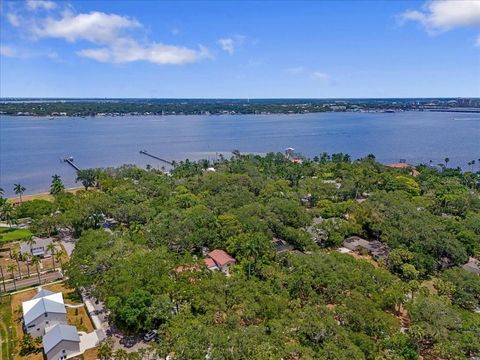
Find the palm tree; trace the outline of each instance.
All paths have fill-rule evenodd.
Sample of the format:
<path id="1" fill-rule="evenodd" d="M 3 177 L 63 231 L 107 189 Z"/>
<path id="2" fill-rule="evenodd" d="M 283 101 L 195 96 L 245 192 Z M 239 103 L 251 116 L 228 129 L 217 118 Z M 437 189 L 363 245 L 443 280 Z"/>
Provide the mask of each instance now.
<path id="1" fill-rule="evenodd" d="M 11 226 L 11 225 L 15 223 L 16 216 L 14 206 L 10 203 L 5 201 L 1 207 L 0 210 L 0 219 L 6 221 L 7 225 Z"/>
<path id="2" fill-rule="evenodd" d="M 66 254 L 64 250 L 62 249 L 60 250 L 58 250 L 56 254 L 57 259 L 60 263 L 61 269 L 63 274 L 63 264 L 62 259 Z"/>
<path id="3" fill-rule="evenodd" d="M 4 292 L 6 292 L 5 279 L 3 271 L 3 269 L 0 265 L 0 273 L 2 277 L 2 280 Z"/>
<path id="4" fill-rule="evenodd" d="M 55 261 L 56 249 L 56 245 L 52 242 L 47 245 L 46 250 L 50 252 L 51 254 L 52 260 L 53 270 L 55 270 Z"/>
<path id="5" fill-rule="evenodd" d="M 32 256 L 31 262 L 35 265 L 37 273 L 39 285 L 41 283 L 40 272 L 39 270 L 40 258 L 39 256 Z"/>
<path id="6" fill-rule="evenodd" d="M 19 195 L 20 199 L 20 202 L 22 202 L 22 196 L 23 194 L 26 190 L 26 188 L 19 183 L 18 184 L 14 184 L 14 188 L 15 194 Z"/>
<path id="7" fill-rule="evenodd" d="M 448 166 L 448 162 L 451 160 L 447 157 L 444 159 L 445 165 L 446 168 Z"/>
<path id="8" fill-rule="evenodd" d="M 28 238 L 22 241 L 24 242 L 29 246 L 30 250 L 31 253 L 31 250 L 32 246 L 36 244 L 36 242 L 35 238 L 31 237 Z"/>
<path id="9" fill-rule="evenodd" d="M 21 276 L 20 261 L 22 260 L 21 253 L 17 250 L 16 249 L 12 251 L 10 255 L 12 259 L 16 261 L 19 275 L 20 280 L 22 276 L 22 274 Z"/>
<path id="10" fill-rule="evenodd" d="M 15 291 L 17 290 L 16 285 L 15 275 L 14 272 L 16 268 L 15 264 L 9 264 L 7 267 L 7 271 L 11 272 L 12 277 L 13 279 Z"/>
<path id="11" fill-rule="evenodd" d="M 107 360 L 112 358 L 112 354 L 113 352 L 112 347 L 107 338 L 107 340 L 101 343 L 98 349 L 97 356 L 98 354 L 99 359 L 103 360 Z"/>
<path id="12" fill-rule="evenodd" d="M 30 262 L 31 253 L 27 252 L 26 252 L 22 254 L 21 253 L 23 261 L 26 263 L 27 269 L 28 277 L 30 277 L 30 267 L 29 260 Z"/>
<path id="13" fill-rule="evenodd" d="M 128 360 L 128 353 L 123 349 L 117 349 L 114 353 L 114 359 L 117 360 Z"/>

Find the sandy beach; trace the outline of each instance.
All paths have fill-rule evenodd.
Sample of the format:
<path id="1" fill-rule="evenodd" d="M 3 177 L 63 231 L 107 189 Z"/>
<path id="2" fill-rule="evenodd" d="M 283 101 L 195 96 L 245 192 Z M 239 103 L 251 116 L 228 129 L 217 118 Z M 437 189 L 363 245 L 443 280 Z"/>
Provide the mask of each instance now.
<path id="1" fill-rule="evenodd" d="M 39 193 L 27 195 L 23 195 L 22 197 L 22 201 L 41 200 L 53 201 L 53 195 L 52 195 L 48 192 L 41 192 L 43 193 Z M 14 196 L 16 197 L 11 197 L 7 198 L 8 202 L 12 203 L 13 204 L 17 204 L 21 202 L 19 196 Z M 65 189 L 65 191 L 71 193 L 75 193 L 79 191 L 84 189 L 84 187 L 73 187 Z"/>

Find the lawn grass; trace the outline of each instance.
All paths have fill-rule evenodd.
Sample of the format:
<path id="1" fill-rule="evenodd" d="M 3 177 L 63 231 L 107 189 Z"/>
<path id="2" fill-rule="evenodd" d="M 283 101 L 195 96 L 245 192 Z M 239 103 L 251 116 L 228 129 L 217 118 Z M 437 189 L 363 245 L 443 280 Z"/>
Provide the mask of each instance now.
<path id="1" fill-rule="evenodd" d="M 6 227 L 0 227 L 0 243 L 4 243 L 26 239 L 32 236 L 32 233 L 27 229 L 14 229 Z"/>
<path id="2" fill-rule="evenodd" d="M 0 353 L 0 359 L 5 359 L 9 360 L 13 359 L 13 355 L 15 347 L 15 331 L 12 323 L 11 304 L 11 296 L 2 296 L 0 299 L 0 340 L 1 344 Z"/>

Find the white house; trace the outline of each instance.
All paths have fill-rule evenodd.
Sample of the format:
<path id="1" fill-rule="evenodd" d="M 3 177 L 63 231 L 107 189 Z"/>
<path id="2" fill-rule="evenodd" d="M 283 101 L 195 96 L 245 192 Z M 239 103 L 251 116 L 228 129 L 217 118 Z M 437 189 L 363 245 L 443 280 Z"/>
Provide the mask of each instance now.
<path id="1" fill-rule="evenodd" d="M 64 360 L 80 354 L 80 338 L 78 333 L 76 327 L 63 324 L 57 324 L 46 329 L 47 331 L 43 338 L 43 347 L 47 360 Z"/>
<path id="2" fill-rule="evenodd" d="M 40 290 L 31 300 L 23 302 L 22 305 L 24 324 L 25 331 L 33 337 L 40 337 L 44 335 L 47 327 L 57 324 L 66 324 L 66 310 L 63 299 L 62 293 L 54 293 L 47 290 Z"/>
<path id="3" fill-rule="evenodd" d="M 47 249 L 48 245 L 53 242 L 53 238 L 43 238 L 33 237 L 34 243 L 31 245 L 24 241 L 23 240 L 20 244 L 21 249 L 21 253 L 29 253 L 34 256 L 47 257 L 51 256 L 51 252 Z"/>

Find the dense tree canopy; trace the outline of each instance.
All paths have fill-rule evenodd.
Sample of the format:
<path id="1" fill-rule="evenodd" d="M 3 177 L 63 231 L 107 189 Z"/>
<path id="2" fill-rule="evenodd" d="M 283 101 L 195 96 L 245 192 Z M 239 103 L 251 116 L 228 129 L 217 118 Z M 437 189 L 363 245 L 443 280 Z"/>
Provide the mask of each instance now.
<path id="1" fill-rule="evenodd" d="M 450 169 L 437 170 L 419 165 L 420 176 L 412 177 L 409 170 L 390 169 L 376 162 L 373 156 L 354 161 L 346 154 L 324 154 L 300 164 L 286 160 L 282 154 L 244 155 L 236 152 L 232 159 L 214 163 L 185 161 L 176 164 L 170 175 L 129 166 L 80 173 L 79 180 L 96 189 L 72 194 L 59 192 L 48 210 L 53 216 L 44 216 L 45 210 L 28 210 L 35 221 L 36 232 L 53 234 L 61 228 L 70 228 L 80 238 L 67 268 L 69 280 L 73 286 L 88 287 L 107 304 L 115 324 L 126 332 L 159 331 L 160 341 L 155 345 L 161 357 L 173 352 L 176 359 L 337 359 L 418 359 L 419 355 L 449 359 L 463 359 L 480 354 L 477 338 L 480 331 L 480 315 L 473 311 L 480 306 L 480 276 L 468 273 L 460 267 L 471 257 L 480 255 L 480 174 L 464 173 Z M 388 257 L 380 261 L 364 260 L 334 251 L 351 234 L 380 241 L 391 249 Z M 224 249 L 237 260 L 228 277 L 222 273 L 208 271 L 202 260 L 205 249 Z M 281 239 L 294 246 L 295 251 L 277 253 L 272 239 Z M 113 232 L 102 229 L 114 219 Z M 434 286 L 425 286 L 432 277 Z M 18 209 L 26 213 L 27 205 Z M 205 171 L 212 165 L 216 171 Z"/>

